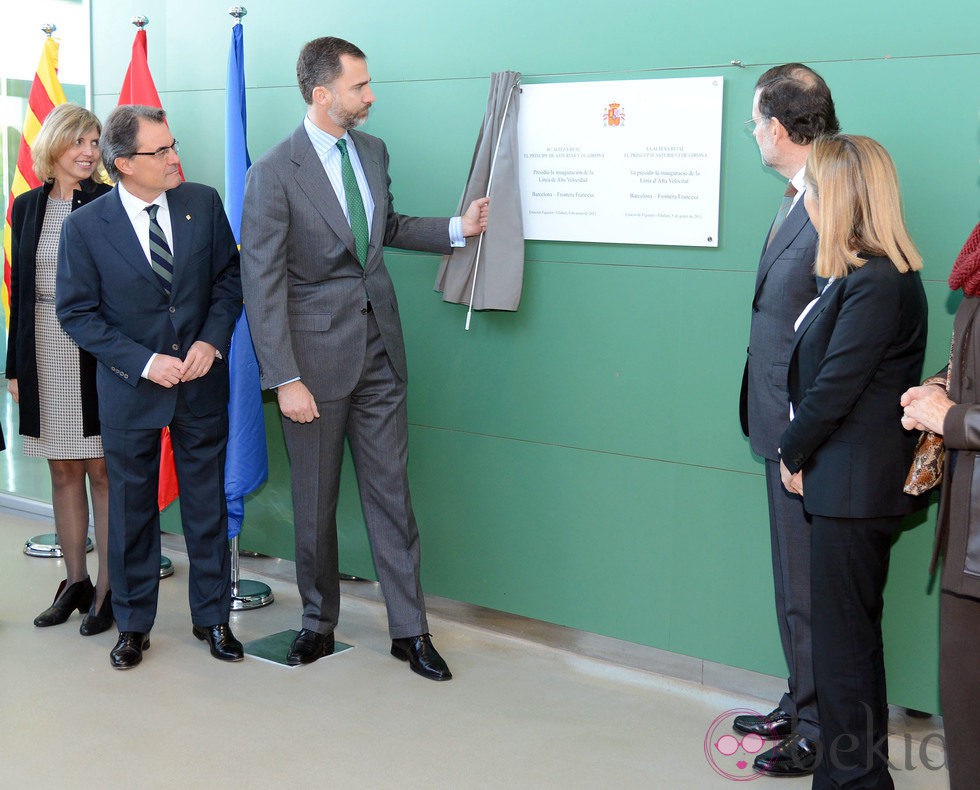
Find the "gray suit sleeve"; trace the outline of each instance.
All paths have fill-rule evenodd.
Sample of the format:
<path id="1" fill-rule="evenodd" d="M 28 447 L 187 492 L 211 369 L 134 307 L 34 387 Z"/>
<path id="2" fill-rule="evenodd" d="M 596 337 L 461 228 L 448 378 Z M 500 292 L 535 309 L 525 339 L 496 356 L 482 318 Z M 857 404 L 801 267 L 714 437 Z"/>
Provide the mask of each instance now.
<path id="1" fill-rule="evenodd" d="M 388 213 L 386 219 L 384 245 L 401 249 L 446 254 L 451 254 L 452 248 L 449 233 L 449 218 L 415 217 L 400 214 L 394 211 L 394 201 L 391 191 L 391 181 L 389 173 L 389 158 L 386 146 L 383 146 L 383 168 L 386 181 Z"/>
<path id="2" fill-rule="evenodd" d="M 287 250 L 289 226 L 288 201 L 279 176 L 269 162 L 258 162 L 249 169 L 244 198 L 241 231 L 241 259 L 243 292 L 246 311 L 259 364 L 262 387 L 267 389 L 300 377 L 299 369 L 292 350 L 287 309 L 288 294 L 287 273 Z"/>

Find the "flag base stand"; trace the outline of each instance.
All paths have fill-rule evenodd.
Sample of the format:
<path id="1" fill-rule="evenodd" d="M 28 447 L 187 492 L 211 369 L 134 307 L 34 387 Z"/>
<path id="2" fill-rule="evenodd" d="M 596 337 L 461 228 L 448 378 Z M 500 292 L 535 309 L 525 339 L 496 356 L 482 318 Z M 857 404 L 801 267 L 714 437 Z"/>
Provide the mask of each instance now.
<path id="1" fill-rule="evenodd" d="M 160 567 L 160 579 L 168 578 L 174 574 L 174 569 L 172 561 L 167 557 L 161 554 Z"/>
<path id="2" fill-rule="evenodd" d="M 265 661 L 293 669 L 299 668 L 287 665 L 287 656 L 292 643 L 298 634 L 297 630 L 287 630 L 244 643 L 243 647 L 246 654 Z M 354 647 L 344 642 L 336 641 L 334 650 L 332 654 L 320 660 L 324 660 Z"/>
<path id="3" fill-rule="evenodd" d="M 234 536 L 230 542 L 232 580 L 231 601 L 231 610 L 236 611 L 248 610 L 264 607 L 274 602 L 274 594 L 269 586 L 256 580 L 240 579 L 240 572 L 238 536 Z"/>
<path id="4" fill-rule="evenodd" d="M 274 600 L 274 595 L 269 586 L 263 583 L 254 580 L 240 579 L 237 584 L 233 583 L 232 588 L 231 609 L 237 611 L 258 608 L 271 604 Z"/>
<path id="5" fill-rule="evenodd" d="M 46 558 L 63 558 L 63 552 L 58 542 L 56 533 L 46 533 L 34 536 L 28 539 L 25 543 L 23 551 L 25 555 L 33 557 Z M 91 538 L 86 537 L 85 552 L 91 552 L 94 548 L 94 544 Z"/>

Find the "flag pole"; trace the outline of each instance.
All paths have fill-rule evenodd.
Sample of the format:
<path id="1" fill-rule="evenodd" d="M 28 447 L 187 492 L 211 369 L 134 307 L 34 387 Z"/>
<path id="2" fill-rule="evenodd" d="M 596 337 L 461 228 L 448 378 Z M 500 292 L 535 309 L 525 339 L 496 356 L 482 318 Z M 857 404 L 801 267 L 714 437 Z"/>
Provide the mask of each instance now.
<path id="1" fill-rule="evenodd" d="M 514 91 L 519 89 L 520 79 L 518 79 L 508 94 L 503 114 L 501 119 L 501 123 L 491 160 L 486 196 L 490 196 L 495 166 L 510 104 Z M 481 231 L 478 242 L 468 308 L 464 331 L 469 331 L 475 294 L 475 289 L 485 231 Z"/>
<path id="2" fill-rule="evenodd" d="M 267 584 L 254 580 L 240 578 L 240 558 L 239 533 L 230 539 L 231 569 L 231 609 L 237 611 L 261 608 L 274 602 L 274 595 L 271 589 Z M 232 29 L 242 24 L 241 19 L 248 13 L 245 7 L 236 5 L 229 8 L 227 13 L 235 19 Z M 226 208 L 229 196 L 225 194 Z M 247 150 L 246 152 L 246 168 L 247 166 Z"/>

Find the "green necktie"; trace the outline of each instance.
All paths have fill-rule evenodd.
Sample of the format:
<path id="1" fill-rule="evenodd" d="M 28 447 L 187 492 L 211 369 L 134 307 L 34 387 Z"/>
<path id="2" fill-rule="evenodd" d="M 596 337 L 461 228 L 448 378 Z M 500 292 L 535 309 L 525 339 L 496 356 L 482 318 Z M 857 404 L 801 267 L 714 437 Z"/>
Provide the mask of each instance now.
<path id="1" fill-rule="evenodd" d="M 341 138 L 336 144 L 341 153 L 342 161 L 342 176 L 346 199 L 349 222 L 354 236 L 357 255 L 362 267 L 365 265 L 369 239 L 369 228 L 362 198 L 355 174 L 352 166 L 347 148 L 347 141 Z"/>

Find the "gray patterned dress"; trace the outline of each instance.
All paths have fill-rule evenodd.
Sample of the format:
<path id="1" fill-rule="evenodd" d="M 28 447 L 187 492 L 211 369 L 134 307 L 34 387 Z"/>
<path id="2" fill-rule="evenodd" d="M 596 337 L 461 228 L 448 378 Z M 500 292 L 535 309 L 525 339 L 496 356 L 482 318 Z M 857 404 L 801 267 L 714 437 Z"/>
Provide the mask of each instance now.
<path id="1" fill-rule="evenodd" d="M 83 437 L 79 352 L 78 347 L 62 329 L 55 312 L 55 292 L 57 253 L 62 223 L 71 211 L 71 200 L 59 200 L 49 196 L 42 228 L 37 242 L 35 295 L 36 301 L 35 331 L 40 409 L 40 437 L 23 436 L 23 451 L 26 456 L 61 460 L 103 457 L 101 436 Z"/>

